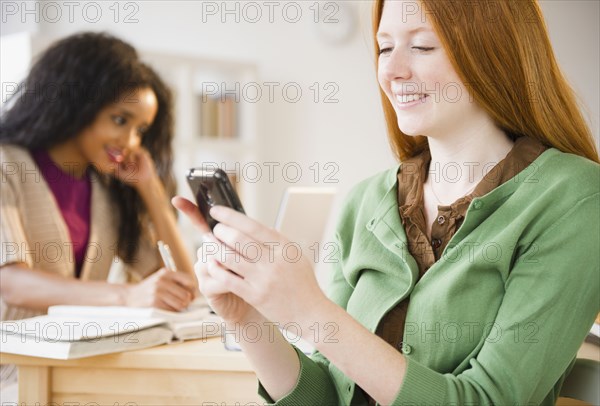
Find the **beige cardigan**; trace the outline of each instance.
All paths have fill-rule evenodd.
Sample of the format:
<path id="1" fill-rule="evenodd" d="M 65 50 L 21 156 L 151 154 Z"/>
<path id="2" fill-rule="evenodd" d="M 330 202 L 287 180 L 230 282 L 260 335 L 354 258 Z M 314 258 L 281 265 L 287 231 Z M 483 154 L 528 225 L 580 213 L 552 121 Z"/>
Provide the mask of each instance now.
<path id="1" fill-rule="evenodd" d="M 30 267 L 71 278 L 75 277 L 75 262 L 68 229 L 52 193 L 35 162 L 27 150 L 16 146 L 0 145 L 0 272 L 3 265 L 14 263 L 25 263 Z M 92 175 L 91 218 L 89 242 L 80 278 L 82 280 L 107 280 L 111 266 L 118 266 L 127 273 L 129 280 L 136 281 L 158 269 L 161 263 L 158 252 L 150 238 L 142 238 L 134 266 L 126 266 L 116 255 L 118 228 L 118 210 L 110 198 L 108 191 L 96 175 Z M 7 305 L 0 296 L 0 320 L 10 320 L 29 317 L 42 313 L 27 309 Z"/>

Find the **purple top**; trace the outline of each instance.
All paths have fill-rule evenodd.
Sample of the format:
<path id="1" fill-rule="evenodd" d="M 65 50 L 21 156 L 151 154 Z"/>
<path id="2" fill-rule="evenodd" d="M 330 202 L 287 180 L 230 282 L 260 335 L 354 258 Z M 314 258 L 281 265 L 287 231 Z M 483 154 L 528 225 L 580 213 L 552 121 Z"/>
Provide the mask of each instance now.
<path id="1" fill-rule="evenodd" d="M 79 179 L 74 177 L 70 174 L 63 171 L 51 158 L 46 150 L 32 150 L 31 154 L 39 168 L 54 196 L 70 234 L 76 265 L 75 269 L 77 278 L 80 275 L 89 239 L 91 204 L 91 181 L 88 172 L 83 178 Z"/>

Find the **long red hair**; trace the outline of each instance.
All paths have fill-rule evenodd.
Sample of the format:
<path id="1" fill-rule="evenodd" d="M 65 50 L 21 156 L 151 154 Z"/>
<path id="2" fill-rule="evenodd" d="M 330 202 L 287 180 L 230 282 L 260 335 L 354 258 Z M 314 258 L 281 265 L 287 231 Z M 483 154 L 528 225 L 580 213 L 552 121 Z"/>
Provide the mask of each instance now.
<path id="1" fill-rule="evenodd" d="M 477 103 L 489 114 L 498 127 L 514 138 L 526 135 L 561 151 L 578 155 L 599 163 L 598 153 L 590 130 L 577 105 L 575 94 L 560 70 L 555 58 L 541 11 L 536 0 L 478 0 L 475 5 L 472 0 L 441 1 L 437 0 L 421 0 L 421 4 L 427 12 L 422 14 L 428 18 L 444 47 L 455 70 Z M 382 90 L 381 95 L 390 143 L 397 158 L 401 161 L 417 154 L 427 147 L 427 139 L 423 136 L 412 137 L 402 133 L 398 127 L 395 111 Z M 373 31 L 376 61 L 380 53 L 376 38 L 385 0 L 375 0 L 373 11 Z"/>

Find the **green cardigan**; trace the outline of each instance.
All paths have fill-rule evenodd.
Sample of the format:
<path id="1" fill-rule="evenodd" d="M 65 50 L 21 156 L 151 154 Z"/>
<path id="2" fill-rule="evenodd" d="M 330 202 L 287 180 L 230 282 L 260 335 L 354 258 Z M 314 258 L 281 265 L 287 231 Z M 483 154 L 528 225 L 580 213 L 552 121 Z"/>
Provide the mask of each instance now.
<path id="1" fill-rule="evenodd" d="M 334 267 L 328 296 L 373 333 L 386 312 L 410 295 L 402 351 L 407 361 L 407 372 L 393 405 L 533 405 L 554 405 L 563 381 L 600 308 L 600 164 L 550 148 L 516 176 L 481 198 L 475 198 L 468 209 L 463 223 L 449 243 L 442 256 L 416 284 L 419 268 L 407 248 L 407 239 L 399 217 L 397 202 L 397 174 L 401 166 L 367 179 L 353 189 L 342 212 L 336 234 L 340 255 Z M 367 401 L 353 382 L 317 351 L 309 357 L 297 350 L 301 363 L 301 371 L 296 387 L 276 404 L 281 405 L 364 405 Z M 258 394 L 273 402 L 260 384 Z"/>

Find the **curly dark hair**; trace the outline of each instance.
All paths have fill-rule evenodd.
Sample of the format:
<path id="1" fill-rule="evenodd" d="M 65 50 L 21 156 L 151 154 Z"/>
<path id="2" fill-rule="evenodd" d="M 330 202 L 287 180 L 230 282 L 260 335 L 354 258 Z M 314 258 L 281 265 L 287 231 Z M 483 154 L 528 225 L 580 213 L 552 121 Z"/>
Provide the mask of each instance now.
<path id="1" fill-rule="evenodd" d="M 154 121 L 142 139 L 142 146 L 148 150 L 156 165 L 158 174 L 170 196 L 175 192 L 175 183 L 172 173 L 173 154 L 171 145 L 173 136 L 172 93 L 155 71 L 141 61 L 135 49 L 127 43 L 109 34 L 85 32 L 67 37 L 55 43 L 40 56 L 15 94 L 7 102 L 8 108 L 2 115 L 0 126 L 0 144 L 14 144 L 30 149 L 48 149 L 76 136 L 93 122 L 100 110 L 135 89 L 151 87 L 158 101 L 158 110 Z M 127 263 L 133 263 L 147 213 L 141 198 L 134 189 L 113 177 L 98 173 L 119 208 L 120 216 L 117 254 Z"/>

